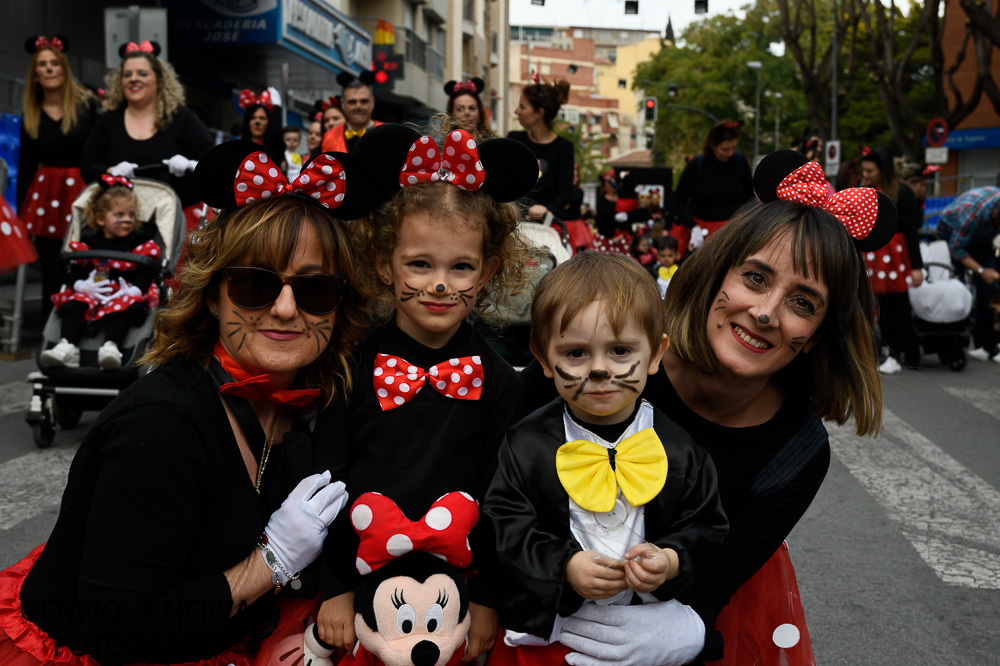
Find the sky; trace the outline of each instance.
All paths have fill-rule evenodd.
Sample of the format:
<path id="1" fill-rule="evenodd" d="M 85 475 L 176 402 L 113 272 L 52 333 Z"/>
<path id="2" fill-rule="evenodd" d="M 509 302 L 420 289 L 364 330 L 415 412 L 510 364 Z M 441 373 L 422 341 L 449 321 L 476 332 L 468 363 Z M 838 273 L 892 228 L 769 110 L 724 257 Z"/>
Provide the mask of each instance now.
<path id="1" fill-rule="evenodd" d="M 694 14 L 694 0 L 638 0 L 639 13 L 635 15 L 624 15 L 624 0 L 545 0 L 544 6 L 531 5 L 531 0 L 508 0 L 510 25 L 544 26 L 603 27 L 656 30 L 662 33 L 665 28 L 669 13 L 677 39 L 689 23 L 709 16 L 738 10 L 743 4 L 749 4 L 752 0 L 708 0 L 709 14 Z"/>

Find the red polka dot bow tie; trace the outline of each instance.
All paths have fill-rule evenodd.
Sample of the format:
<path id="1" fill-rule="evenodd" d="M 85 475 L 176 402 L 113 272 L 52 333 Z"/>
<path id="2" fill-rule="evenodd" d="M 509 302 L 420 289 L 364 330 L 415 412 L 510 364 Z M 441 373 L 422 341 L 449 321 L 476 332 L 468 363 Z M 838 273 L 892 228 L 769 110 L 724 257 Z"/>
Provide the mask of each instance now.
<path id="1" fill-rule="evenodd" d="M 113 176 L 110 174 L 102 174 L 100 181 L 101 186 L 107 188 L 115 186 L 120 186 L 125 187 L 128 189 L 133 189 L 133 183 L 125 177 L 121 176 Z"/>
<path id="2" fill-rule="evenodd" d="M 463 130 L 456 129 L 449 133 L 444 145 L 443 152 L 439 152 L 436 143 L 429 137 L 423 136 L 412 145 L 407 156 L 407 160 L 400 173 L 399 182 L 401 187 L 434 182 L 442 180 L 467 191 L 478 191 L 485 181 L 485 174 L 475 141 L 469 133 Z"/>
<path id="3" fill-rule="evenodd" d="M 320 154 L 307 165 L 296 179 L 289 184 L 284 175 L 273 161 L 263 152 L 256 152 L 246 157 L 238 170 L 234 184 L 235 200 L 240 207 L 259 199 L 289 193 L 300 193 L 311 197 L 326 208 L 337 208 L 343 199 L 346 191 L 346 177 L 342 165 L 334 158 L 325 154 Z"/>
<path id="4" fill-rule="evenodd" d="M 878 213 L 877 191 L 873 188 L 848 188 L 827 198 L 828 190 L 822 167 L 814 162 L 809 162 L 794 171 L 782 180 L 776 191 L 778 198 L 788 201 L 794 201 L 807 206 L 821 208 L 830 213 L 842 223 L 852 237 L 859 240 L 866 238 L 874 226 Z"/>
<path id="5" fill-rule="evenodd" d="M 129 42 L 126 46 L 125 53 L 129 53 L 137 51 L 152 53 L 154 52 L 154 48 L 152 44 L 149 40 L 144 40 L 138 44 L 134 42 Z"/>
<path id="6" fill-rule="evenodd" d="M 421 519 L 415 522 L 408 519 L 391 499 L 378 493 L 368 492 L 358 497 L 351 509 L 351 523 L 360 538 L 356 566 L 359 573 L 365 575 L 410 552 L 425 552 L 441 556 L 456 569 L 466 569 L 471 563 L 471 551 L 467 536 L 478 520 L 478 507 L 476 501 L 465 492 L 451 492 L 438 499 Z"/>
<path id="7" fill-rule="evenodd" d="M 62 40 L 57 35 L 49 39 L 44 36 L 39 36 L 34 43 L 36 49 L 47 46 L 51 46 L 60 51 L 64 51 L 65 46 Z"/>
<path id="8" fill-rule="evenodd" d="M 272 100 L 270 91 L 265 90 L 259 96 L 249 89 L 242 89 L 238 98 L 238 104 L 241 109 L 246 109 L 255 104 L 259 104 L 265 107 L 268 111 L 272 111 L 274 106 Z"/>
<path id="9" fill-rule="evenodd" d="M 426 371 L 396 356 L 379 354 L 375 360 L 373 383 L 382 411 L 388 411 L 404 404 L 414 397 L 422 389 L 429 379 L 432 388 L 445 397 L 468 400 L 478 400 L 481 394 L 484 375 L 480 356 L 470 356 L 459 358 L 453 358 L 435 365 Z"/>

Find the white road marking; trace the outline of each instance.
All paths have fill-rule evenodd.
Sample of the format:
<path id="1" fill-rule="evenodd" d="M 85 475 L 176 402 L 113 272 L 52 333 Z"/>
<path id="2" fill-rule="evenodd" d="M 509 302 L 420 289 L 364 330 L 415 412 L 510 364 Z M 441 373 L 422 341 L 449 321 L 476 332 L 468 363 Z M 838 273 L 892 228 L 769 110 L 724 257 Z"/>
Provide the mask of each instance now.
<path id="1" fill-rule="evenodd" d="M 10 460 L 0 465 L 0 530 L 6 530 L 52 507 L 58 506 L 65 487 L 68 471 L 77 446 L 38 450 Z"/>
<path id="2" fill-rule="evenodd" d="M 982 589 L 1000 589 L 1000 493 L 890 411 L 883 410 L 882 436 L 878 439 L 857 437 L 850 428 L 827 423 L 832 449 L 853 475 L 880 504 L 923 559 L 944 583 Z"/>
<path id="3" fill-rule="evenodd" d="M 32 388 L 31 384 L 23 380 L 0 385 L 0 414 L 4 414 L 22 411 L 27 411 L 30 398 L 32 394 Z"/>
<path id="4" fill-rule="evenodd" d="M 972 405 L 981 411 L 999 420 L 1000 420 L 1000 390 L 996 389 L 982 389 L 959 387 L 942 386 L 943 389 L 954 396 Z"/>

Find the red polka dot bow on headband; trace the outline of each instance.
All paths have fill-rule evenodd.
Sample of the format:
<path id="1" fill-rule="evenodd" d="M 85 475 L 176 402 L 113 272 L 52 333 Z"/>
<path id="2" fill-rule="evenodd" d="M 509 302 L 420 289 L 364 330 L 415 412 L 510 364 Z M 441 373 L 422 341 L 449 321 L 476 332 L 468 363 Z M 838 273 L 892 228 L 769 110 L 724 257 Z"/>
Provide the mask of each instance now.
<path id="1" fill-rule="evenodd" d="M 463 130 L 456 129 L 449 133 L 444 145 L 443 152 L 439 152 L 436 143 L 428 137 L 424 136 L 414 142 L 409 151 L 406 161 L 399 175 L 399 185 L 403 187 L 442 180 L 467 191 L 478 191 L 485 181 L 485 173 L 475 141 L 469 133 Z"/>
<path id="2" fill-rule="evenodd" d="M 343 168 L 337 160 L 327 154 L 321 154 L 304 167 L 299 176 L 289 184 L 282 172 L 264 152 L 256 152 L 247 156 L 239 167 L 234 184 L 234 193 L 237 206 L 242 206 L 262 198 L 289 193 L 300 193 L 311 197 L 326 208 L 336 208 L 343 199 L 346 191 L 346 176 Z"/>
<path id="3" fill-rule="evenodd" d="M 35 39 L 34 44 L 36 49 L 47 46 L 51 46 L 60 51 L 65 51 L 65 46 L 63 40 L 56 36 L 49 39 L 44 36 L 40 36 Z"/>
<path id="4" fill-rule="evenodd" d="M 240 108 L 244 110 L 253 105 L 259 104 L 265 107 L 268 111 L 272 111 L 274 106 L 270 91 L 265 90 L 259 96 L 249 89 L 242 89 L 238 98 L 238 104 Z"/>
<path id="5" fill-rule="evenodd" d="M 154 53 L 155 49 L 152 43 L 148 40 L 144 40 L 138 44 L 134 42 L 129 42 L 125 47 L 125 53 L 130 53 L 138 51 L 150 53 Z"/>
<path id="6" fill-rule="evenodd" d="M 366 575 L 399 557 L 412 552 L 425 552 L 441 556 L 456 569 L 466 569 L 471 563 L 471 551 L 467 536 L 478 520 L 478 507 L 476 501 L 465 492 L 451 492 L 438 499 L 421 519 L 415 522 L 408 519 L 391 499 L 378 493 L 369 492 L 361 495 L 351 507 L 351 524 L 361 539 L 355 566 L 360 574 Z"/>
<path id="7" fill-rule="evenodd" d="M 431 387 L 445 397 L 468 400 L 478 400 L 481 394 L 484 375 L 480 356 L 471 356 L 451 359 L 440 363 L 425 371 L 397 356 L 378 354 L 375 360 L 373 383 L 382 411 L 388 411 L 404 404 L 414 397 L 422 389 L 429 379 Z"/>
<path id="8" fill-rule="evenodd" d="M 871 231 L 878 216 L 878 199 L 876 190 L 872 188 L 849 188 L 827 197 L 828 189 L 823 170 L 816 162 L 808 162 L 794 171 L 782 180 L 776 191 L 777 197 L 782 200 L 798 202 L 808 206 L 821 208 L 829 212 L 841 222 L 854 239 L 865 239 Z"/>
<path id="9" fill-rule="evenodd" d="M 453 89 L 455 93 L 466 91 L 476 94 L 478 92 L 477 88 L 476 83 L 470 80 L 471 81 L 464 81 L 455 83 Z"/>
<path id="10" fill-rule="evenodd" d="M 109 174 L 102 174 L 100 181 L 101 186 L 107 188 L 115 186 L 121 186 L 129 189 L 133 189 L 133 183 L 125 177 L 119 176 L 113 176 Z"/>

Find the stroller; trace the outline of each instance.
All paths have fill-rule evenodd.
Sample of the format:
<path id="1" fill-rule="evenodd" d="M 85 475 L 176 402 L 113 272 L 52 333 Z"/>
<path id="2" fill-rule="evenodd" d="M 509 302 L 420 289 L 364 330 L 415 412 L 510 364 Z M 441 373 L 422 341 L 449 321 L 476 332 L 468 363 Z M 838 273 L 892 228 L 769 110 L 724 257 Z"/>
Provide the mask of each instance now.
<path id="1" fill-rule="evenodd" d="M 948 244 L 943 240 L 932 240 L 920 244 L 925 276 L 923 285 L 909 290 L 917 341 L 924 353 L 936 353 L 942 363 L 958 372 L 966 366 L 965 350 L 969 344 L 968 319 L 973 307 L 973 297 L 968 287 L 957 279 L 955 269 L 951 262 Z"/>
<path id="2" fill-rule="evenodd" d="M 140 370 L 136 364 L 152 334 L 153 312 L 149 311 L 142 324 L 131 328 L 122 347 L 122 367 L 118 370 L 103 370 L 98 367 L 97 352 L 104 341 L 100 329 L 89 330 L 80 344 L 80 367 L 51 367 L 42 363 L 41 353 L 58 343 L 61 337 L 61 316 L 53 309 L 47 320 L 42 333 L 43 343 L 35 356 L 39 371 L 28 376 L 33 388 L 26 421 L 32 427 L 35 444 L 40 448 L 46 448 L 53 443 L 56 422 L 63 428 L 71 428 L 77 425 L 84 410 L 101 410 L 138 378 Z M 144 266 L 159 261 L 158 275 L 154 281 L 162 295 L 166 296 L 166 281 L 176 270 L 186 234 L 185 220 L 180 200 L 172 188 L 162 182 L 145 178 L 134 178 L 134 191 L 139 202 L 139 211 L 147 224 L 155 225 L 154 241 L 162 248 L 162 256 L 158 259 L 130 253 L 105 250 L 91 250 L 63 253 L 60 259 L 66 266 L 71 260 L 88 259 L 122 260 Z M 64 250 L 73 241 L 80 239 L 86 203 L 100 185 L 94 183 L 87 187 L 73 204 L 71 221 L 64 242 Z"/>

